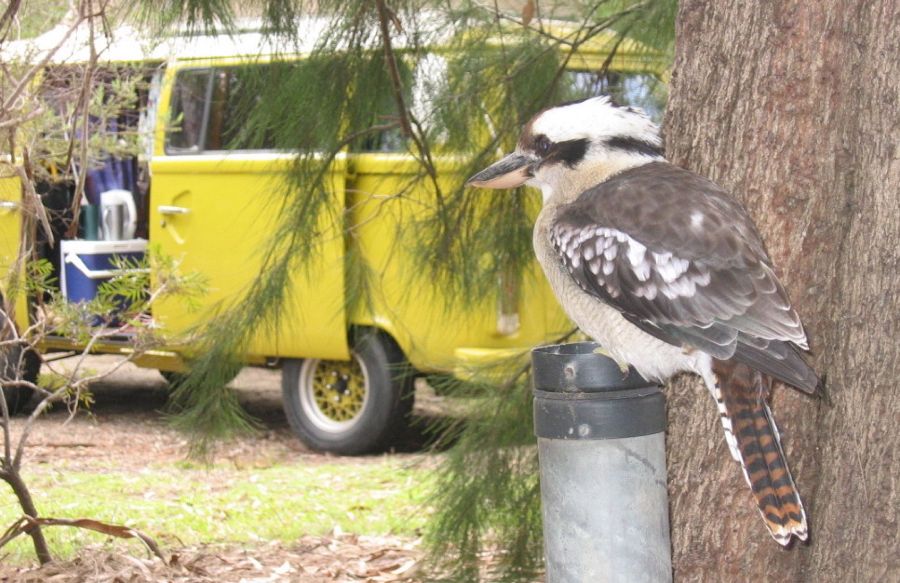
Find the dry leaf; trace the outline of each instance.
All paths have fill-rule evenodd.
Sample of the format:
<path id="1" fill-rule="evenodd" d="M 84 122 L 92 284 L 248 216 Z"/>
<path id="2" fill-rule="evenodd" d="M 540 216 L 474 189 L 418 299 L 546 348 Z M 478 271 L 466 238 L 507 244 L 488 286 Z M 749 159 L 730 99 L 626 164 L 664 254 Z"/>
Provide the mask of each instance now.
<path id="1" fill-rule="evenodd" d="M 286 560 L 282 565 L 278 567 L 273 570 L 273 574 L 282 575 L 289 573 L 296 572 L 296 569 Z"/>
<path id="2" fill-rule="evenodd" d="M 535 12 L 535 4 L 534 0 L 528 0 L 524 6 L 522 10 L 522 23 L 524 26 L 528 26 L 532 20 L 534 16 Z"/>
<path id="3" fill-rule="evenodd" d="M 261 562 L 256 559 L 253 557 L 247 557 L 246 561 L 256 570 L 261 572 L 264 568 Z"/>
<path id="4" fill-rule="evenodd" d="M 409 559 L 399 567 L 395 569 L 390 571 L 391 574 L 396 575 L 401 575 L 409 571 L 412 567 L 416 565 L 417 561 L 414 559 Z"/>
<path id="5" fill-rule="evenodd" d="M 11 540 L 22 533 L 27 533 L 29 529 L 35 526 L 69 526 L 94 531 L 111 536 L 124 539 L 133 538 L 143 542 L 146 547 L 165 564 L 166 560 L 155 541 L 150 537 L 139 531 L 129 527 L 107 523 L 91 519 L 61 519 L 46 517 L 33 518 L 29 516 L 23 516 L 10 526 L 4 534 L 0 546 Z"/>
<path id="6" fill-rule="evenodd" d="M 289 544 L 267 541 L 263 544 L 235 546 L 203 545 L 171 549 L 166 553 L 176 558 L 167 565 L 153 559 L 141 559 L 111 552 L 104 548 L 90 547 L 82 549 L 76 559 L 29 570 L 0 563 L 0 581 L 76 583 L 105 583 L 110 581 L 154 583 L 274 583 L 285 581 L 301 581 L 305 583 L 326 583 L 360 581 L 376 583 L 407 583 L 432 580 L 431 574 L 423 572 L 418 540 L 388 535 L 380 536 L 343 534 L 339 536 L 304 536 Z M 500 553 L 492 548 L 481 554 L 481 580 L 492 581 L 491 574 L 500 558 Z"/>

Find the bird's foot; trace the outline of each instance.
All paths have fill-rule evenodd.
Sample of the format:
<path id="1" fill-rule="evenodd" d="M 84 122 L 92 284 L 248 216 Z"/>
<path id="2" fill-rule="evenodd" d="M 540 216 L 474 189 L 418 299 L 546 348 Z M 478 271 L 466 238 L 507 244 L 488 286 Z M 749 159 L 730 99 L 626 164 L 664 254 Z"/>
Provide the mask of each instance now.
<path id="1" fill-rule="evenodd" d="M 627 375 L 630 369 L 629 364 L 618 360 L 610 353 L 602 347 L 598 347 L 593 350 L 593 353 L 605 356 L 609 358 L 615 362 L 623 375 Z"/>

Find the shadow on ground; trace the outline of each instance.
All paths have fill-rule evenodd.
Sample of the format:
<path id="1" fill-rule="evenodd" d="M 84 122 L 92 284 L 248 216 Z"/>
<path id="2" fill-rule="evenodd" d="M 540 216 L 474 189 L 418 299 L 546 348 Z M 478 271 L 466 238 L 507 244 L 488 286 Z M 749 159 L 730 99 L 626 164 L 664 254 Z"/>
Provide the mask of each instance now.
<path id="1" fill-rule="evenodd" d="M 127 423 L 129 419 L 145 421 L 162 420 L 165 414 L 170 388 L 168 383 L 156 370 L 127 365 L 108 377 L 91 385 L 93 401 L 89 413 L 94 419 L 115 420 L 116 424 Z M 292 436 L 282 407 L 280 370 L 246 367 L 228 386 L 237 393 L 240 402 L 247 412 L 261 424 L 261 432 Z M 415 453 L 431 449 L 435 442 L 435 426 L 441 426 L 452 420 L 446 398 L 437 396 L 428 386 L 421 382 L 417 384 L 416 404 L 410 426 L 399 437 L 392 451 L 399 453 Z M 117 362 L 113 356 L 91 356 L 85 365 L 93 369 L 102 370 Z M 67 415 L 65 408 L 58 407 L 47 415 L 52 418 Z M 57 366 L 66 366 L 66 361 L 60 361 Z M 449 445 L 443 442 L 440 449 L 444 449 Z"/>

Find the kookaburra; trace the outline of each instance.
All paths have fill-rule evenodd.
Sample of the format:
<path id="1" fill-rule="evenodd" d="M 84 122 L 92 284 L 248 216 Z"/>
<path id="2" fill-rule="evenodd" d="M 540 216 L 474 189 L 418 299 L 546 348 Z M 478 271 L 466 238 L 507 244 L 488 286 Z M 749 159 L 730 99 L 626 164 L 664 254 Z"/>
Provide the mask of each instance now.
<path id="1" fill-rule="evenodd" d="M 759 234 L 747 211 L 714 182 L 665 161 L 659 129 L 640 109 L 619 106 L 605 96 L 560 105 L 538 113 L 525 125 L 515 151 L 469 179 L 469 185 L 503 190 L 526 184 L 541 188 L 544 202 L 532 235 L 536 255 L 558 299 L 569 317 L 621 364 L 631 364 L 644 378 L 662 383 L 681 371 L 700 375 L 715 399 L 732 456 L 740 463 L 766 525 L 776 541 L 787 546 L 793 537 L 806 540 L 808 532 L 806 515 L 783 454 L 778 431 L 766 401 L 774 379 L 812 394 L 819 381 L 799 351 L 809 349 L 804 329 L 779 280 Z"/>

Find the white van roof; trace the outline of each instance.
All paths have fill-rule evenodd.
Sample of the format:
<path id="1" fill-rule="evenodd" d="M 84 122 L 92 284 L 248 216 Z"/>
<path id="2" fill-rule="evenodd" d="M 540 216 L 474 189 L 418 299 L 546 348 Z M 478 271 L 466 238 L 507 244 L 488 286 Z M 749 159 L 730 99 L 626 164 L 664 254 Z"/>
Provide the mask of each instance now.
<path id="1" fill-rule="evenodd" d="M 262 23 L 258 19 L 238 21 L 234 34 L 206 35 L 192 35 L 184 33 L 162 38 L 147 38 L 133 26 L 124 25 L 115 29 L 107 36 L 100 30 L 95 30 L 95 44 L 99 61 L 107 63 L 126 62 L 166 61 L 173 58 L 182 59 L 263 55 L 279 53 L 304 54 L 311 52 L 317 42 L 327 35 L 333 26 L 332 20 L 324 17 L 311 17 L 299 20 L 297 39 L 273 37 L 262 32 Z M 86 23 L 73 28 L 69 25 L 60 24 L 38 37 L 5 43 L 0 50 L 0 58 L 6 61 L 18 61 L 39 62 L 52 52 L 49 62 L 57 64 L 87 62 L 90 58 L 90 31 Z M 407 46 L 409 42 L 402 33 L 393 41 L 398 49 Z M 437 42 L 441 33 L 436 27 L 429 42 Z M 422 42 L 421 30 L 417 28 L 418 42 Z M 378 38 L 372 38 L 373 47 L 377 46 Z M 430 22 L 423 14 L 422 22 Z"/>

